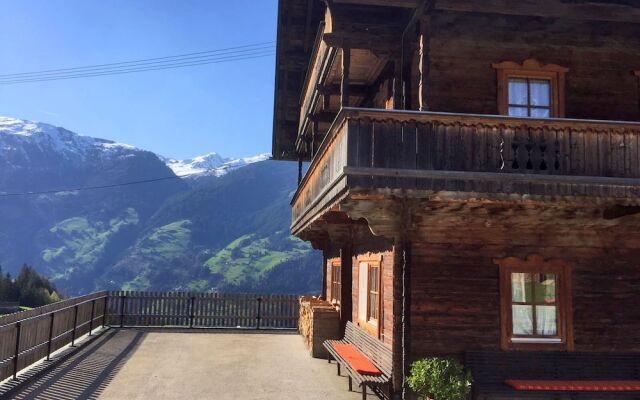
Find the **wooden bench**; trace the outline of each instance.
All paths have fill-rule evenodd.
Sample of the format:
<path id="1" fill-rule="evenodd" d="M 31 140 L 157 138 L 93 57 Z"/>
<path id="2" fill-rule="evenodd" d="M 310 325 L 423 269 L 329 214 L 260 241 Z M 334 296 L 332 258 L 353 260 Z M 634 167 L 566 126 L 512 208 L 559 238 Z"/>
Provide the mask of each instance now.
<path id="1" fill-rule="evenodd" d="M 327 362 L 330 362 L 332 357 L 337 363 L 337 370 L 339 376 L 341 371 L 341 366 L 346 370 L 349 376 L 349 391 L 352 391 L 353 380 L 362 388 L 362 398 L 366 400 L 367 385 L 376 393 L 380 395 L 383 394 L 383 388 L 386 384 L 390 397 L 392 392 L 391 380 L 392 362 L 392 350 L 379 340 L 359 328 L 349 321 L 347 324 L 343 340 L 328 340 L 324 342 L 324 345 L 330 355 Z M 382 375 L 363 375 L 354 370 L 346 360 L 339 355 L 334 346 L 337 344 L 348 344 L 352 345 L 372 362 L 380 371 Z"/>
<path id="2" fill-rule="evenodd" d="M 561 352 L 511 352 L 489 351 L 474 351 L 465 353 L 465 366 L 473 374 L 473 398 L 485 400 L 502 399 L 573 399 L 588 400 L 617 399 L 640 399 L 640 392 L 628 391 L 548 390 L 518 390 L 508 385 L 507 381 L 517 380 L 534 382 L 543 381 L 560 383 L 568 381 L 589 383 L 591 381 L 636 381 L 640 379 L 640 353 L 595 353 Z"/>

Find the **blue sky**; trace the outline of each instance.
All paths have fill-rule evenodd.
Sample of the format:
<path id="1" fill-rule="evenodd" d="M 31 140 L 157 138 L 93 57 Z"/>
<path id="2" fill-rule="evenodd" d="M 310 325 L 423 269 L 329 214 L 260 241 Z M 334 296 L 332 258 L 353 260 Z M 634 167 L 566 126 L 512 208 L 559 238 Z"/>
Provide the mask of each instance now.
<path id="1" fill-rule="evenodd" d="M 0 115 L 52 123 L 81 134 L 119 141 L 172 157 L 187 158 L 213 151 L 226 156 L 240 157 L 271 151 L 271 139 L 275 56 L 235 62 L 122 75 L 8 85 L 0 85 Z M 277 0 L 235 0 L 231 2 L 216 0 L 0 0 L 0 75 L 117 62 L 211 50 L 275 40 L 277 19 Z"/>

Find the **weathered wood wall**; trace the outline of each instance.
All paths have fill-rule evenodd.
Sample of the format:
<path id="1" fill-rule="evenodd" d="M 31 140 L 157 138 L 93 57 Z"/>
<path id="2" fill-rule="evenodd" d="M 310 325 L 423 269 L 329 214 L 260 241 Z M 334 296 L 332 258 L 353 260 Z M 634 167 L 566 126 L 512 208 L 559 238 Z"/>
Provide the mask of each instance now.
<path id="1" fill-rule="evenodd" d="M 487 217 L 474 219 L 468 215 L 453 215 L 438 223 L 437 213 L 417 215 L 412 244 L 410 329 L 411 335 L 411 357 L 418 357 L 436 354 L 460 355 L 464 350 L 500 350 L 500 313 L 499 270 L 493 259 L 509 256 L 524 258 L 531 254 L 539 254 L 546 258 L 558 258 L 568 261 L 572 267 L 573 331 L 576 351 L 640 351 L 640 309 L 636 306 L 640 301 L 640 234 L 637 230 L 638 218 L 632 217 L 616 226 L 598 227 L 592 224 L 558 220 L 545 223 L 533 222 L 528 226 L 518 224 L 529 217 L 518 218 L 524 211 L 520 208 L 509 211 L 481 210 Z M 494 217 L 504 212 L 511 215 L 502 222 L 496 222 Z M 536 211 L 531 211 L 530 216 L 536 216 Z"/>
<path id="2" fill-rule="evenodd" d="M 566 76 L 566 114 L 567 118 L 618 120 L 640 120 L 638 80 L 631 72 L 640 68 L 640 24 L 551 18 L 444 11 L 434 11 L 431 19 L 430 64 L 428 83 L 428 100 L 431 111 L 491 114 L 497 114 L 497 77 L 491 63 L 506 61 L 521 62 L 529 58 L 534 58 L 544 63 L 558 64 L 571 69 Z"/>
<path id="3" fill-rule="evenodd" d="M 352 274 L 353 278 L 351 283 L 352 289 L 352 320 L 357 326 L 358 322 L 359 286 L 359 261 L 380 260 L 381 274 L 381 286 L 382 290 L 380 295 L 382 300 L 381 317 L 382 322 L 380 340 L 391 347 L 393 336 L 393 256 L 393 247 L 389 245 L 381 245 L 379 240 L 374 240 L 370 242 L 357 243 L 355 253 L 352 260 Z M 340 257 L 335 258 L 329 258 L 325 266 L 327 274 L 327 299 L 331 300 L 332 296 L 330 278 L 332 262 L 340 262 Z"/>

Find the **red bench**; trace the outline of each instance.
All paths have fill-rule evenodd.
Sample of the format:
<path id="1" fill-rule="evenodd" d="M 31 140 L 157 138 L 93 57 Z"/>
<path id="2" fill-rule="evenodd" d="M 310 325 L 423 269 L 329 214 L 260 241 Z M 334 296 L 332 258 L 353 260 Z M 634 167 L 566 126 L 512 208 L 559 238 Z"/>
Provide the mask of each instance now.
<path id="1" fill-rule="evenodd" d="M 515 390 L 532 391 L 560 391 L 583 392 L 623 392 L 627 391 L 636 392 L 640 391 L 640 381 L 636 380 L 544 380 L 519 380 L 509 379 L 504 382 Z"/>
<path id="2" fill-rule="evenodd" d="M 347 322 L 344 339 L 340 340 L 328 340 L 323 343 L 330 356 L 329 363 L 333 357 L 337 364 L 338 376 L 343 366 L 349 377 L 349 390 L 352 391 L 352 381 L 356 382 L 362 389 L 362 398 L 366 400 L 367 387 L 371 388 L 377 395 L 383 393 L 385 385 L 390 396 L 392 391 L 391 382 L 391 349 L 372 336 L 355 326 L 352 322 Z"/>

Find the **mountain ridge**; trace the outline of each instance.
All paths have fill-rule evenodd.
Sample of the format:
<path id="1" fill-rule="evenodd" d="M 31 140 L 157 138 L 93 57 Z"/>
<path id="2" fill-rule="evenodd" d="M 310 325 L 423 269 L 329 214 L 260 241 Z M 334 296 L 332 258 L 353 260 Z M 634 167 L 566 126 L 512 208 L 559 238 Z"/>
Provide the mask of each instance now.
<path id="1" fill-rule="evenodd" d="M 57 189 L 68 191 L 35 195 L 0 197 L 0 266 L 14 273 L 25 262 L 35 267 L 54 281 L 59 288 L 72 295 L 100 289 L 261 291 L 264 287 L 284 293 L 305 293 L 317 291 L 319 256 L 306 244 L 290 236 L 288 229 L 290 220 L 288 201 L 296 186 L 296 165 L 265 160 L 266 155 L 230 160 L 216 154 L 182 161 L 182 165 L 203 162 L 189 167 L 204 169 L 181 179 L 157 180 L 157 178 L 176 176 L 166 159 L 146 150 L 108 140 L 82 136 L 52 125 L 3 117 L 0 121 L 0 192 L 29 192 Z M 70 190 L 105 185 L 118 187 L 92 190 Z M 153 180 L 157 181 L 122 186 L 118 184 Z"/>

